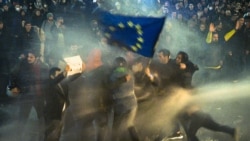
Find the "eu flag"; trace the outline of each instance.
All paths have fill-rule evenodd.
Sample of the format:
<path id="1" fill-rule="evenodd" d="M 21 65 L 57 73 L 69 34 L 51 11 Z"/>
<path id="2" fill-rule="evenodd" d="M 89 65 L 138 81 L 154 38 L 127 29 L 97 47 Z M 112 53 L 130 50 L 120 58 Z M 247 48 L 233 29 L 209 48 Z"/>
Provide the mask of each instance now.
<path id="1" fill-rule="evenodd" d="M 130 50 L 146 57 L 152 57 L 154 53 L 154 48 L 165 22 L 165 17 L 160 18 L 152 17 L 137 17 L 120 15 L 116 14 L 112 14 L 108 12 L 104 11 L 102 11 L 99 16 L 99 22 L 102 27 L 102 29 L 103 33 L 107 40 L 109 44 Z"/>

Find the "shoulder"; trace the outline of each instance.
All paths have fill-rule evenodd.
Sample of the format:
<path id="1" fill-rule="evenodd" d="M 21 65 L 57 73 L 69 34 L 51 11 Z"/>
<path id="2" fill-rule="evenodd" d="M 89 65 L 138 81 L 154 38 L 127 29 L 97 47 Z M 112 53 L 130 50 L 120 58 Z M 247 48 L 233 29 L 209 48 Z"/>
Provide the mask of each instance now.
<path id="1" fill-rule="evenodd" d="M 42 69 L 49 70 L 49 65 L 47 63 L 40 61 L 39 62 L 41 70 Z"/>

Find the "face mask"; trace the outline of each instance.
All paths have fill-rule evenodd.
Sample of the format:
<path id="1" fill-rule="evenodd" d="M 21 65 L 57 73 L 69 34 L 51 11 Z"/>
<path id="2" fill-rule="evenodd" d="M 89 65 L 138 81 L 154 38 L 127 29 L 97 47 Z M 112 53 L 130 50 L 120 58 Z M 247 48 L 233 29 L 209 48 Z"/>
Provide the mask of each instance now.
<path id="1" fill-rule="evenodd" d="M 18 7 L 14 9 L 17 11 L 20 11 L 20 8 Z"/>

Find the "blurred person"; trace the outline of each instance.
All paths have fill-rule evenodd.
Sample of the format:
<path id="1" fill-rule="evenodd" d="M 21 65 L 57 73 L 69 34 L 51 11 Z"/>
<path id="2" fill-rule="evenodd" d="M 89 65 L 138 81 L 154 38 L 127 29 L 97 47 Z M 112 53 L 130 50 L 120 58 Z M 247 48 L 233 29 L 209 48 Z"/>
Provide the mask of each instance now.
<path id="1" fill-rule="evenodd" d="M 23 125 L 26 125 L 32 106 L 35 110 L 36 111 L 39 124 L 39 131 L 38 135 L 41 140 L 43 137 L 43 133 L 42 133 L 44 125 L 44 97 L 45 89 L 44 89 L 46 78 L 47 80 L 48 72 L 48 66 L 39 60 L 40 55 L 37 51 L 33 50 L 28 50 L 27 53 L 26 57 L 17 64 L 16 65 L 11 72 L 10 86 L 9 87 L 11 91 L 16 92 L 17 89 L 19 93 L 18 101 L 19 109 L 19 114 L 18 119 L 20 127 L 17 128 L 22 128 Z M 21 138 L 21 140 L 25 140 L 26 139 L 21 137 L 25 137 L 28 133 L 23 132 L 19 134 Z"/>
<path id="2" fill-rule="evenodd" d="M 177 12 L 176 11 L 172 11 L 171 14 L 171 19 L 176 20 L 177 18 Z"/>
<path id="3" fill-rule="evenodd" d="M 193 3 L 189 3 L 188 8 L 186 9 L 184 17 L 187 19 L 185 20 L 187 20 L 191 19 L 194 14 L 195 16 L 197 12 L 196 11 L 194 7 L 194 4 Z"/>
<path id="4" fill-rule="evenodd" d="M 183 12 L 185 8 L 184 7 L 184 2 L 182 1 L 177 2 L 179 3 L 179 8 L 181 9 L 178 11 L 182 13 Z"/>
<path id="5" fill-rule="evenodd" d="M 181 7 L 180 7 L 180 3 L 176 3 L 173 8 L 174 9 L 170 9 L 169 13 L 170 15 L 171 11 L 182 12 L 185 10 L 180 8 L 183 8 Z M 185 20 L 186 20 L 186 19 L 185 18 Z"/>
<path id="6" fill-rule="evenodd" d="M 189 60 L 189 57 L 187 53 L 182 51 L 180 51 L 177 53 L 176 60 L 175 58 L 176 63 L 179 67 L 181 71 L 181 76 L 182 78 L 180 82 L 180 86 L 184 87 L 185 88 L 193 88 L 192 81 L 193 76 L 196 71 L 199 70 L 198 66 Z"/>
<path id="7" fill-rule="evenodd" d="M 136 115 L 137 109 L 137 100 L 134 91 L 134 77 L 132 73 L 128 68 L 126 60 L 122 57 L 116 57 L 114 61 L 114 65 L 113 70 L 110 77 L 111 87 L 113 102 L 113 107 L 114 115 L 112 133 L 112 141 L 118 141 L 124 138 L 124 133 L 128 132 L 130 136 L 132 141 L 139 141 L 139 137 L 135 127 L 134 124 L 134 120 Z"/>
<path id="8" fill-rule="evenodd" d="M 11 11 L 9 10 L 9 6 L 6 4 L 5 3 L 2 7 L 3 11 L 0 15 L 1 19 L 2 19 L 4 24 L 7 26 L 10 26 L 11 24 L 11 17 L 10 19 L 11 15 Z M 7 27 L 9 28 L 11 27 Z"/>
<path id="9" fill-rule="evenodd" d="M 136 58 L 136 56 L 137 54 L 131 51 L 125 51 L 124 54 L 125 52 L 124 57 L 126 59 L 128 66 L 131 66 Z"/>
<path id="10" fill-rule="evenodd" d="M 170 6 L 168 1 L 164 2 L 164 3 L 159 10 L 159 13 L 164 15 L 168 17 L 170 13 Z"/>
<path id="11" fill-rule="evenodd" d="M 3 104 L 7 104 L 9 99 L 6 94 L 6 89 L 9 81 L 10 65 L 10 47 L 9 49 L 10 41 L 10 35 L 8 30 L 4 22 L 0 20 L 0 103 Z"/>
<path id="12" fill-rule="evenodd" d="M 54 141 L 58 140 L 59 141 L 59 138 L 61 134 L 61 130 L 63 126 L 63 121 L 62 123 L 64 111 L 67 109 L 70 103 L 69 102 L 67 90 L 67 83 L 74 80 L 75 79 L 80 76 L 80 74 L 76 74 L 71 76 L 67 76 L 67 75 L 71 68 L 68 64 L 62 72 L 60 68 L 56 67 L 51 68 L 49 74 L 49 78 L 47 81 L 46 85 L 45 104 L 44 110 L 45 118 L 46 129 L 45 132 L 45 141 Z M 84 64 L 83 62 L 82 69 L 84 72 Z"/>
<path id="13" fill-rule="evenodd" d="M 202 15 L 199 20 L 199 22 L 207 25 L 207 16 L 203 15 Z"/>
<path id="14" fill-rule="evenodd" d="M 231 17 L 232 17 L 232 13 L 230 9 L 226 9 L 225 12 L 225 14 L 221 16 L 221 21 L 223 21 L 225 29 L 231 28 L 232 24 Z"/>
<path id="15" fill-rule="evenodd" d="M 32 49 L 32 50 L 36 50 L 40 51 L 40 47 L 41 43 L 40 41 L 39 34 L 36 28 L 32 27 L 32 26 L 31 22 L 27 21 L 26 21 L 24 25 L 23 31 L 21 32 L 21 36 L 20 38 L 21 42 L 20 49 L 15 51 L 19 51 L 19 55 L 24 54 L 25 51 Z"/>
<path id="16" fill-rule="evenodd" d="M 34 26 L 38 27 L 40 29 L 44 19 L 40 9 L 35 9 L 31 17 L 31 24 Z"/>
<path id="17" fill-rule="evenodd" d="M 205 39 L 207 35 L 207 25 L 204 23 L 200 23 L 199 26 L 198 32 L 198 36 L 202 38 L 203 39 Z"/>
<path id="18" fill-rule="evenodd" d="M 230 49 L 226 49 L 225 52 L 225 54 L 223 56 L 223 62 L 221 70 L 222 79 L 228 81 L 237 81 L 238 77 L 239 77 L 238 70 L 239 70 L 238 65 L 239 65 L 238 62 L 238 57 L 236 57 L 236 56 Z M 233 65 L 234 66 L 233 68 L 235 69 L 232 69 L 232 67 Z"/>
<path id="19" fill-rule="evenodd" d="M 46 129 L 45 132 L 45 140 L 48 141 L 53 141 L 57 140 L 59 141 L 61 134 L 62 129 L 65 125 L 64 124 L 64 119 L 72 119 L 72 117 L 67 114 L 65 118 L 65 113 L 70 104 L 69 95 L 69 83 L 70 83 L 76 79 L 81 76 L 81 74 L 85 69 L 85 64 L 86 63 L 82 62 L 82 71 L 78 73 L 71 75 L 67 74 L 71 71 L 70 64 L 66 64 L 66 65 L 63 72 L 61 69 L 57 67 L 53 66 L 50 69 L 50 74 L 46 84 L 45 105 L 45 111 L 44 109 Z"/>
<path id="20" fill-rule="evenodd" d="M 114 8 L 109 11 L 112 13 L 120 13 L 122 9 L 121 10 L 122 6 L 121 8 L 121 3 L 117 1 L 117 2 L 114 3 Z"/>
<path id="21" fill-rule="evenodd" d="M 175 86 L 179 84 L 179 73 L 180 69 L 179 68 L 176 64 L 173 59 L 170 58 L 170 51 L 167 49 L 159 49 L 157 53 L 157 59 L 152 61 L 152 62 L 148 68 L 147 68 L 148 73 L 151 74 L 151 79 L 155 78 L 159 79 L 159 83 L 156 89 L 157 89 L 157 94 L 160 95 L 170 91 L 171 86 Z"/>
<path id="22" fill-rule="evenodd" d="M 56 49 L 60 49 L 61 47 L 61 49 L 65 47 L 65 32 L 66 28 L 64 24 L 64 20 L 63 17 L 57 17 L 57 18 L 54 25 L 51 28 L 51 30 L 54 42 L 55 42 L 55 46 L 53 47 Z"/>
<path id="23" fill-rule="evenodd" d="M 148 100 L 155 94 L 155 90 L 154 86 L 157 84 L 157 80 L 154 80 L 157 78 L 152 77 L 150 73 L 146 68 L 147 68 L 147 65 L 151 62 L 147 59 L 142 57 L 138 57 L 133 63 L 131 66 L 131 69 L 134 75 L 135 82 L 135 86 L 134 89 L 137 99 L 138 102 L 140 102 Z"/>
<path id="24" fill-rule="evenodd" d="M 11 60 L 11 67 L 18 62 L 17 59 L 19 56 L 20 55 L 18 51 L 16 53 L 16 50 L 19 50 L 21 35 L 20 35 L 22 31 L 22 21 L 20 12 L 21 8 L 22 7 L 18 4 L 15 4 L 13 8 L 15 9 L 10 10 L 10 17 L 8 17 L 10 20 L 10 25 L 8 25 L 12 39 L 11 37 L 11 49 L 12 57 L 16 58 L 14 59 L 16 60 Z"/>
<path id="25" fill-rule="evenodd" d="M 211 57 L 209 58 L 214 60 L 211 62 L 212 61 L 206 62 L 211 64 L 208 66 L 217 66 L 221 65 L 221 57 L 224 53 L 224 50 L 222 46 L 221 39 L 219 38 L 222 38 L 217 31 L 216 28 L 212 22 L 209 27 L 209 31 L 207 35 L 206 42 L 208 44 L 207 48 L 209 52 L 212 56 L 209 56 Z"/>
<path id="26" fill-rule="evenodd" d="M 179 22 L 184 24 L 185 22 L 183 16 L 183 14 L 181 13 L 177 13 L 177 19 Z"/>
<path id="27" fill-rule="evenodd" d="M 47 13 L 46 17 L 48 18 L 44 20 L 41 26 L 41 31 L 43 35 L 44 33 L 45 38 L 44 47 L 44 57 L 47 58 L 51 51 L 52 50 L 53 50 L 55 43 L 55 41 L 53 39 L 53 35 L 51 29 L 54 25 L 55 23 L 54 19 L 54 15 L 51 13 Z"/>
<path id="28" fill-rule="evenodd" d="M 196 6 L 198 12 L 199 11 L 203 11 L 203 7 L 201 3 L 202 2 L 198 2 Z"/>
<path id="29" fill-rule="evenodd" d="M 22 27 L 24 27 L 25 22 L 30 21 L 30 15 L 28 15 L 24 9 L 21 9 L 20 12 L 21 17 Z"/>
<path id="30" fill-rule="evenodd" d="M 236 22 L 234 27 L 228 32 L 224 35 L 224 40 L 225 38 L 227 48 L 231 51 L 234 57 L 236 62 L 235 71 L 235 75 L 236 77 L 239 76 L 243 69 L 242 68 L 242 58 L 244 51 L 245 45 L 245 36 L 244 29 L 245 31 L 244 19 L 243 17 L 239 17 Z"/>
<path id="31" fill-rule="evenodd" d="M 207 30 L 207 26 L 206 24 L 201 22 L 197 28 L 198 28 L 196 34 L 201 40 L 198 42 L 198 47 L 200 48 L 196 51 L 198 55 L 195 56 L 199 59 L 197 60 L 196 60 L 199 65 L 200 62 L 201 64 L 205 56 L 204 55 L 206 44 L 205 40 L 207 35 L 208 29 Z"/>
<path id="32" fill-rule="evenodd" d="M 35 7 L 35 3 L 37 2 L 33 1 L 27 1 L 25 5 L 26 7 L 26 12 L 30 15 L 32 15 L 33 11 L 34 13 Z"/>
<path id="33" fill-rule="evenodd" d="M 210 12 L 209 14 L 209 10 L 207 6 L 205 8 L 204 6 L 203 12 L 203 16 L 206 17 L 207 21 L 211 22 L 209 20 Z"/>
<path id="34" fill-rule="evenodd" d="M 189 0 L 183 0 L 183 8 L 187 9 L 189 6 Z"/>
<path id="35" fill-rule="evenodd" d="M 198 24 L 198 21 L 197 16 L 195 13 L 193 16 L 192 14 L 190 18 L 187 22 L 187 23 L 189 31 L 194 32 L 196 32 L 196 28 Z"/>
<path id="36" fill-rule="evenodd" d="M 207 1 L 205 0 L 201 0 L 201 3 L 202 7 L 206 7 L 207 5 Z"/>
<path id="37" fill-rule="evenodd" d="M 85 140 L 104 140 L 107 135 L 108 121 L 110 112 L 111 100 L 110 94 L 109 83 L 107 83 L 109 79 L 110 74 L 110 70 L 109 66 L 105 66 L 102 61 L 102 52 L 98 49 L 95 48 L 90 51 L 86 60 L 86 68 L 84 73 L 79 77 L 70 83 L 68 85 L 68 89 L 70 105 L 67 109 L 65 115 L 64 125 L 60 139 L 60 141 L 65 141 L 72 140 L 76 141 Z"/>
<path id="38" fill-rule="evenodd" d="M 199 141 L 199 140 L 196 135 L 197 131 L 202 127 L 216 132 L 221 132 L 231 135 L 234 140 L 235 141 L 239 141 L 239 132 L 237 128 L 232 128 L 232 127 L 220 124 L 213 119 L 209 114 L 204 112 L 197 104 L 191 103 L 184 107 L 181 112 L 177 115 L 177 117 L 185 131 L 187 138 L 188 141 Z"/>
<path id="39" fill-rule="evenodd" d="M 212 25 L 214 29 L 212 32 L 217 32 L 219 37 L 221 38 L 219 38 L 219 42 L 221 45 L 225 42 L 224 38 L 222 38 L 226 33 L 227 31 L 225 30 L 227 30 L 223 23 L 224 23 L 224 22 L 220 20 L 215 20 L 217 21 L 212 22 Z"/>
<path id="40" fill-rule="evenodd" d="M 221 74 L 221 68 L 223 63 L 223 59 L 225 52 L 222 47 L 222 46 L 219 41 L 219 38 L 221 38 L 217 32 L 215 32 L 215 29 L 213 24 L 210 24 L 209 32 L 208 32 L 206 41 L 207 45 L 203 53 L 203 58 L 202 65 L 204 65 L 205 69 L 205 75 L 209 77 L 205 80 L 209 82 L 210 81 L 220 80 Z"/>
<path id="41" fill-rule="evenodd" d="M 176 59 L 170 59 L 170 51 L 166 49 L 160 49 L 158 52 L 159 61 L 161 62 L 160 65 L 156 66 L 158 70 L 156 70 L 157 74 L 152 73 L 152 69 L 148 70 L 147 70 L 151 80 L 153 79 L 157 80 L 155 84 L 156 84 L 156 95 L 164 95 L 164 94 L 169 97 L 172 95 L 172 89 L 182 87 L 186 88 L 190 88 L 191 87 L 189 83 L 190 82 L 191 83 L 190 77 L 192 77 L 192 73 L 191 68 L 193 66 L 188 64 L 192 64 L 187 61 L 188 60 L 187 55 L 185 56 L 184 52 L 179 52 L 176 57 Z M 157 141 L 159 140 L 163 140 L 166 135 L 166 129 L 165 127 L 161 127 L 161 129 L 157 138 L 156 139 Z M 179 137 L 183 138 L 184 137 L 180 135 L 182 134 L 173 134 L 173 137 Z M 157 101 L 161 101 L 163 97 L 158 97 Z M 153 66 L 155 65 L 152 61 L 151 65 Z"/>

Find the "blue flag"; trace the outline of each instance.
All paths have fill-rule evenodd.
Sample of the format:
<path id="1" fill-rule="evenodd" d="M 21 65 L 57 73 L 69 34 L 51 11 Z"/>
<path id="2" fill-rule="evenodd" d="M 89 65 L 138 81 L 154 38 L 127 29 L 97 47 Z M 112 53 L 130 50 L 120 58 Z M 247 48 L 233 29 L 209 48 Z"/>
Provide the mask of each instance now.
<path id="1" fill-rule="evenodd" d="M 165 22 L 165 17 L 160 18 L 150 17 L 137 17 L 120 15 L 116 15 L 106 12 L 102 11 L 99 16 L 99 23 L 101 24 L 103 33 L 107 40 L 110 45 L 116 46 L 127 49 L 136 53 L 142 55 L 146 57 L 153 57 L 155 45 L 157 41 Z"/>

